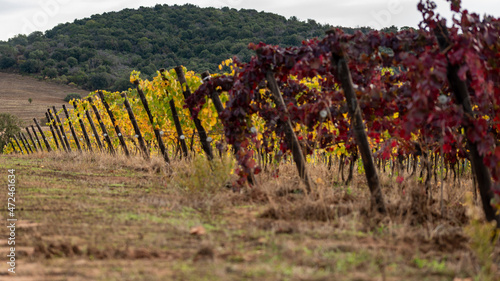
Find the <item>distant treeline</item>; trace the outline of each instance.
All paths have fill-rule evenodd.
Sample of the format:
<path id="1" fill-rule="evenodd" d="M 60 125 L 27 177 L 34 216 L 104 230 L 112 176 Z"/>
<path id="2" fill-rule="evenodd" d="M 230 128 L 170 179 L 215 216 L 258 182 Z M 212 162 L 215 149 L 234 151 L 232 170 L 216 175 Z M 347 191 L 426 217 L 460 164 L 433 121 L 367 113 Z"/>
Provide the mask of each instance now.
<path id="1" fill-rule="evenodd" d="M 26 73 L 65 84 L 73 83 L 87 90 L 103 89 L 112 90 L 127 90 L 130 86 L 129 75 L 132 70 L 139 70 L 146 78 L 150 78 L 160 68 L 170 68 L 181 64 L 194 71 L 201 72 L 206 70 L 215 71 L 220 62 L 236 55 L 240 60 L 247 61 L 253 53 L 246 46 L 251 42 L 262 42 L 284 46 L 299 45 L 303 40 L 321 36 L 333 26 L 319 24 L 313 20 L 301 21 L 294 17 L 288 18 L 274 14 L 250 10 L 203 8 L 188 4 L 181 6 L 158 5 L 149 8 L 129 9 L 96 15 L 69 23 L 59 25 L 45 32 L 34 32 L 28 35 L 18 35 L 5 42 L 0 40 L 0 68 L 4 71 Z M 345 32 L 352 33 L 358 30 L 366 33 L 371 28 L 343 28 Z M 385 31 L 397 31 L 397 27 L 391 27 Z"/>

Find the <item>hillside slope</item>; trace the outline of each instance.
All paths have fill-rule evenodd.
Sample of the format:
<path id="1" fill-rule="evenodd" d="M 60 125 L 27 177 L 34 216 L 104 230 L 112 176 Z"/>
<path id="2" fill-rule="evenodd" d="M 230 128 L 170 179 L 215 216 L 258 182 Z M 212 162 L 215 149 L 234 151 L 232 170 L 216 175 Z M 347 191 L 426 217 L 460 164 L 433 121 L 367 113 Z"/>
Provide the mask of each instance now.
<path id="1" fill-rule="evenodd" d="M 31 77 L 24 76 L 17 74 L 6 73 L 0 72 L 0 112 L 13 114 L 23 120 L 26 126 L 33 124 L 33 118 L 35 117 L 40 120 L 45 117 L 44 113 L 48 107 L 56 106 L 57 110 L 61 109 L 62 104 L 67 104 L 63 99 L 70 93 L 79 93 L 82 97 L 89 93 L 87 91 L 64 85 L 60 85 L 43 81 L 39 81 Z M 31 97 L 32 103 L 28 102 Z"/>
<path id="2" fill-rule="evenodd" d="M 190 4 L 181 6 L 158 5 L 149 8 L 127 9 L 117 12 L 111 12 L 76 20 L 72 23 L 61 24 L 46 32 L 35 32 L 27 36 L 19 35 L 4 42 L 0 41 L 0 69 L 12 72 L 20 72 L 53 79 L 63 84 L 74 83 L 86 89 L 126 90 L 130 86 L 129 77 L 131 70 L 139 70 L 147 78 L 154 74 L 158 68 L 171 68 L 181 64 L 194 71 L 201 72 L 206 70 L 215 71 L 221 61 L 235 56 L 244 61 L 248 60 L 253 53 L 247 47 L 250 42 L 257 43 L 261 41 L 270 44 L 278 44 L 283 46 L 298 45 L 304 40 L 322 36 L 331 26 L 318 24 L 313 20 L 302 22 L 293 17 L 289 19 L 275 14 L 249 10 L 202 8 Z M 350 33 L 356 29 L 345 28 Z M 368 28 L 359 28 L 364 32 Z"/>

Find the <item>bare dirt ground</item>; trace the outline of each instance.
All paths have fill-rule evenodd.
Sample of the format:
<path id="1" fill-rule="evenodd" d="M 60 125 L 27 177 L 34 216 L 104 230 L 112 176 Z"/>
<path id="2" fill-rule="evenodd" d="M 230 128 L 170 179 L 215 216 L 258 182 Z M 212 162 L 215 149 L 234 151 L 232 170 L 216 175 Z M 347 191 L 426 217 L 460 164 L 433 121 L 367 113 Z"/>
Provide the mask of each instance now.
<path id="1" fill-rule="evenodd" d="M 7 169 L 15 169 L 17 184 L 16 195 L 16 275 L 7 273 L 7 230 L 3 226 L 0 231 L 0 280 L 239 280 L 341 280 L 364 281 L 428 280 L 471 281 L 499 280 L 500 247 L 490 245 L 491 232 L 483 231 L 482 224 L 473 224 L 467 213 L 478 211 L 472 202 L 469 207 L 463 197 L 471 187 L 470 178 L 464 177 L 458 182 L 446 185 L 441 213 L 438 187 L 434 188 L 433 199 L 428 198 L 416 182 L 397 184 L 395 177 L 381 175 L 388 206 L 388 215 L 378 215 L 370 211 L 369 194 L 364 177 L 357 174 L 349 187 L 336 183 L 338 175 L 317 164 L 312 176 L 316 184 L 315 191 L 310 196 L 303 193 L 293 164 L 281 165 L 278 179 L 265 171 L 258 178 L 259 186 L 235 194 L 216 181 L 224 170 L 215 167 L 212 172 L 206 162 L 175 162 L 168 170 L 158 157 L 149 162 L 137 157 L 81 154 L 44 153 L 29 156 L 9 155 L 0 157 L 0 182 L 5 190 L 0 191 L 0 218 L 5 225 L 7 213 Z"/>
<path id="2" fill-rule="evenodd" d="M 41 119 L 45 117 L 44 112 L 50 107 L 55 106 L 59 110 L 63 104 L 69 105 L 64 101 L 64 98 L 70 93 L 79 93 L 82 97 L 88 94 L 88 91 L 83 90 L 65 85 L 61 85 L 44 81 L 40 81 L 34 78 L 17 74 L 7 73 L 0 72 L 0 112 L 5 113 L 10 113 L 18 117 L 25 122 L 25 125 L 33 124 L 33 118 Z M 29 103 L 29 98 L 32 98 L 32 104 Z"/>

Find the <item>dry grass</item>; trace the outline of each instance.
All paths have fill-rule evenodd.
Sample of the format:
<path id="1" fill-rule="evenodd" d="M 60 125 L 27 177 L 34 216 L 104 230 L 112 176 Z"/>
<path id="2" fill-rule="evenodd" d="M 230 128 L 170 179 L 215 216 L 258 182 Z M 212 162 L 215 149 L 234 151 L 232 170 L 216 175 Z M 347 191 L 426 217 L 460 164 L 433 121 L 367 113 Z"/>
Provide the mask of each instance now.
<path id="1" fill-rule="evenodd" d="M 413 179 L 408 179 L 400 185 L 388 173 L 380 176 L 388 208 L 388 215 L 371 212 L 365 178 L 357 173 L 349 187 L 338 184 L 338 176 L 322 165 L 310 166 L 315 188 L 311 194 L 306 194 L 293 164 L 282 164 L 277 179 L 270 171 L 258 176 L 258 186 L 234 194 L 226 184 L 232 179 L 227 175 L 233 163 L 229 158 L 210 165 L 201 157 L 191 161 L 178 161 L 167 167 L 159 157 L 148 162 L 138 157 L 111 156 L 104 154 L 48 153 L 29 156 L 1 156 L 0 171 L 15 167 L 18 181 L 19 259 L 17 277 L 26 280 L 368 280 L 479 280 L 499 280 L 500 247 L 481 242 L 489 232 L 478 219 L 472 220 L 466 215 L 475 209 L 474 204 L 466 205 L 465 194 L 472 189 L 469 179 L 462 179 L 459 187 L 450 183 L 445 186 L 442 213 L 439 186 L 433 188 L 432 198 L 426 195 L 423 186 Z M 0 278 L 13 278 L 5 275 L 6 264 L 2 263 Z M 0 253 L 3 257 L 6 249 L 5 241 L 0 241 Z M 0 201 L 5 202 L 5 192 L 1 192 Z"/>

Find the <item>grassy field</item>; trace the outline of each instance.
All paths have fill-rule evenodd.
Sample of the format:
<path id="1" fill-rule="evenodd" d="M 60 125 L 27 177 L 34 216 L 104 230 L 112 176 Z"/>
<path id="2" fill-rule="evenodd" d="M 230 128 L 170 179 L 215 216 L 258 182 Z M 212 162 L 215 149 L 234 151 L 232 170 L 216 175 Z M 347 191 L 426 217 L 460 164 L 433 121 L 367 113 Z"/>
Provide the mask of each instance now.
<path id="1" fill-rule="evenodd" d="M 16 204 L 16 252 L 18 256 L 15 276 L 7 274 L 7 231 L 4 226 L 0 231 L 0 280 L 278 280 L 381 280 L 448 280 L 452 281 L 499 280 L 500 247 L 493 247 L 488 241 L 491 233 L 483 223 L 476 223 L 471 219 L 479 208 L 466 202 L 465 197 L 471 186 L 470 179 L 446 185 L 442 213 L 439 200 L 428 199 L 420 185 L 413 182 L 398 184 L 388 175 L 382 175 L 381 179 L 388 203 L 389 215 L 383 216 L 370 212 L 368 193 L 364 176 L 356 175 L 354 181 L 347 187 L 336 183 L 337 175 L 322 166 L 316 166 L 312 175 L 316 184 L 315 191 L 308 195 L 301 192 L 302 185 L 292 164 L 280 166 L 280 176 L 276 178 L 266 171 L 258 178 L 259 186 L 236 193 L 225 187 L 233 164 L 230 159 L 217 159 L 211 168 L 201 157 L 189 162 L 176 162 L 168 169 L 158 157 L 149 162 L 139 158 L 103 155 L 51 153 L 26 156 L 12 155 L 0 157 L 0 179 L 4 190 L 0 192 L 1 218 L 5 225 L 7 210 L 7 169 L 15 169 L 17 181 Z M 437 186 L 432 198 L 441 198 Z"/>
<path id="2" fill-rule="evenodd" d="M 39 81 L 31 77 L 16 74 L 0 72 L 0 112 L 13 114 L 25 122 L 25 126 L 33 124 L 33 118 L 41 119 L 45 117 L 44 112 L 50 107 L 55 106 L 59 110 L 63 104 L 69 105 L 64 101 L 64 98 L 70 93 L 77 93 L 83 97 L 89 93 L 86 91 L 65 85 L 61 85 L 43 81 Z M 30 97 L 32 100 L 31 104 L 29 101 Z"/>

